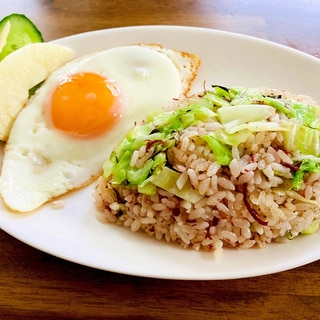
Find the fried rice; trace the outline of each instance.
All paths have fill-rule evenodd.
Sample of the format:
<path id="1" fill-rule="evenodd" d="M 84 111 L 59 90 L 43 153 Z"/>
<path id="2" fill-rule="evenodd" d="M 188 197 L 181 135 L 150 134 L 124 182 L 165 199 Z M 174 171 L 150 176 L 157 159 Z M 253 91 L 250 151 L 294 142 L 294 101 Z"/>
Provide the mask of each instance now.
<path id="1" fill-rule="evenodd" d="M 144 232 L 150 236 L 196 250 L 217 251 L 224 247 L 239 248 L 263 247 L 274 241 L 285 241 L 316 232 L 319 227 L 320 211 L 320 182 L 319 121 L 320 107 L 309 97 L 263 88 L 227 88 L 215 86 L 210 90 L 191 97 L 184 97 L 175 102 L 162 113 L 150 116 L 144 123 L 136 125 L 119 144 L 106 162 L 103 175 L 99 178 L 95 198 L 101 221 L 125 226 L 133 232 Z"/>

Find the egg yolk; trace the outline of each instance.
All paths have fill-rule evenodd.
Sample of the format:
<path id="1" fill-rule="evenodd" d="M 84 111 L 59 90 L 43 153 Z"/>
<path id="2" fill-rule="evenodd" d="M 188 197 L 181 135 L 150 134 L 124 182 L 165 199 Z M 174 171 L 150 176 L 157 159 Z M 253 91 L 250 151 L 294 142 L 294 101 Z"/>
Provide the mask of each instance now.
<path id="1" fill-rule="evenodd" d="M 51 100 L 50 116 L 52 123 L 55 127 L 63 131 L 76 136 L 89 137 L 98 135 L 113 127 L 118 120 L 120 116 L 119 91 L 115 83 L 97 74 L 91 73 L 77 73 L 63 80 L 54 91 Z"/>

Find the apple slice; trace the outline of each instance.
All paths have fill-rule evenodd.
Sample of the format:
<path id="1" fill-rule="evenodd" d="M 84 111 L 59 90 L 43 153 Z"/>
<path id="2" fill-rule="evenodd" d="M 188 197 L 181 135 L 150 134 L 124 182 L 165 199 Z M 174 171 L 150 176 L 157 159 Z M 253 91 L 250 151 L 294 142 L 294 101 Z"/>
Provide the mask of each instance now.
<path id="1" fill-rule="evenodd" d="M 0 63 L 0 141 L 6 141 L 13 123 L 17 116 L 28 100 L 29 96 L 29 90 L 44 81 L 50 73 L 57 69 L 73 58 L 74 54 L 73 50 L 69 48 L 51 43 L 40 42 L 28 44 L 16 50 L 5 57 Z"/>

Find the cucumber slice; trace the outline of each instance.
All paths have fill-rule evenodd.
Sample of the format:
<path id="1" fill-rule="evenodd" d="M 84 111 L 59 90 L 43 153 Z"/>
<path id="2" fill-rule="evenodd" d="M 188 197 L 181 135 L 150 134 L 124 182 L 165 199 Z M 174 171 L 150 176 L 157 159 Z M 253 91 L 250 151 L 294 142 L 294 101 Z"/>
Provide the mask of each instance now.
<path id="1" fill-rule="evenodd" d="M 0 61 L 4 59 L 7 55 L 25 45 L 31 43 L 40 42 L 44 41 L 41 33 L 29 18 L 22 14 L 15 13 L 3 18 L 0 22 L 0 34 L 5 31 L 6 37 L 6 42 L 2 48 L 0 55 Z"/>

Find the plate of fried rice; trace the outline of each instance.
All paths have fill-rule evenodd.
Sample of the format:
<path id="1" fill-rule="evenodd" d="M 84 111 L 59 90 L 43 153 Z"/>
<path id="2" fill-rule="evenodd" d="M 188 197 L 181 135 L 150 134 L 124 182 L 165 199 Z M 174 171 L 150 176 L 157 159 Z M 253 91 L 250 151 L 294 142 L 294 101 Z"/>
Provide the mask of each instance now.
<path id="1" fill-rule="evenodd" d="M 111 29 L 80 34 L 57 40 L 54 43 L 70 46 L 80 55 L 117 46 L 138 43 L 158 43 L 166 47 L 196 54 L 201 58 L 201 66 L 189 95 L 176 99 L 161 112 L 148 116 L 144 122 L 135 124 L 106 158 L 102 176 L 87 187 L 62 197 L 58 202 L 46 204 L 32 214 L 13 214 L 1 203 L 0 226 L 7 233 L 29 245 L 60 258 L 97 269 L 138 276 L 167 279 L 200 280 L 218 280 L 259 276 L 285 271 L 320 259 L 319 232 L 320 210 L 320 92 L 318 88 L 320 63 L 318 59 L 291 48 L 263 40 L 238 34 L 200 28 L 172 26 L 142 26 Z"/>

